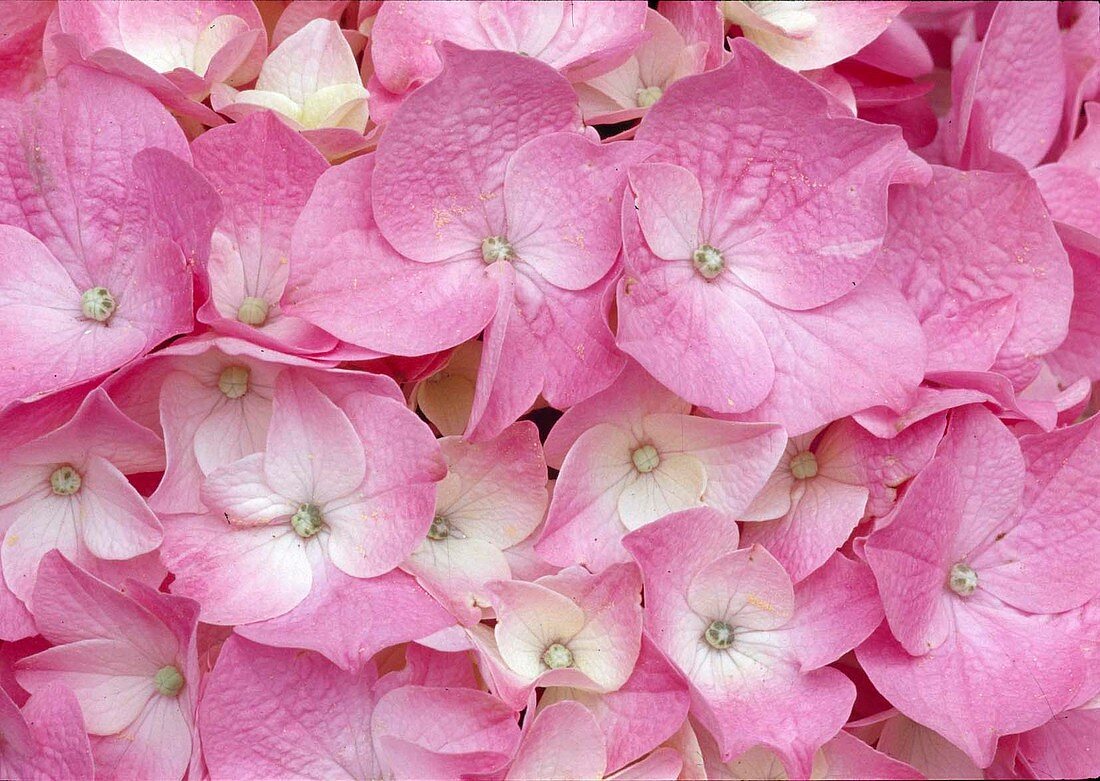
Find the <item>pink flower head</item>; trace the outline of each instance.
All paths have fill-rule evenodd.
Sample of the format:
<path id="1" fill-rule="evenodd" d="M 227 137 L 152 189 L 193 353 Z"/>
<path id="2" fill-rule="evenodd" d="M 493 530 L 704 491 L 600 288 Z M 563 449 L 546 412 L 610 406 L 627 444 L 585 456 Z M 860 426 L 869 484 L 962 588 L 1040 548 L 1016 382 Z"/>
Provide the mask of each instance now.
<path id="1" fill-rule="evenodd" d="M 1066 255 L 1033 181 L 1021 173 L 963 172 L 936 166 L 929 184 L 898 186 L 890 197 L 890 223 L 882 252 L 884 273 L 908 300 L 922 324 L 928 347 L 927 372 L 996 370 L 1018 379 L 1020 388 L 1030 382 L 1038 368 L 1035 357 L 1051 351 L 1064 339 L 1073 295 L 1072 274 Z M 983 264 L 973 263 L 980 255 Z"/>
<path id="2" fill-rule="evenodd" d="M 92 778 L 94 773 L 91 750 L 79 704 L 70 690 L 60 685 L 45 685 L 20 710 L 5 691 L 0 691 L 0 733 L 5 737 L 0 744 L 0 776 L 6 778 L 77 779 Z"/>
<path id="3" fill-rule="evenodd" d="M 743 35 L 783 66 L 796 70 L 808 70 L 826 67 L 856 53 L 877 38 L 909 3 L 905 2 L 856 2 L 812 0 L 808 2 L 742 2 L 738 0 L 723 0 L 720 5 L 727 20 L 740 27 Z"/>
<path id="4" fill-rule="evenodd" d="M 541 556 L 557 565 L 581 564 L 597 571 L 613 563 L 631 560 L 620 542 L 625 534 L 670 513 L 706 505 L 734 516 L 746 509 L 772 473 L 786 443 L 782 430 L 775 425 L 730 422 L 690 416 L 691 407 L 658 384 L 635 365 L 630 365 L 611 387 L 570 409 L 557 425 L 549 441 L 555 452 L 567 446 L 546 523 L 537 547 Z"/>
<path id="5" fill-rule="evenodd" d="M 480 443 L 467 443 L 454 436 L 439 441 L 448 472 L 438 487 L 434 517 L 427 534 L 404 565 L 457 617 L 467 623 L 478 623 L 491 600 L 485 585 L 491 580 L 510 580 L 512 575 L 505 551 L 527 538 L 541 524 L 547 503 L 546 468 L 536 426 L 526 421 L 513 424 L 496 438 Z"/>
<path id="6" fill-rule="evenodd" d="M 706 507 L 674 514 L 628 535 L 623 542 L 641 565 L 645 586 L 646 631 L 659 648 L 688 678 L 692 687 L 692 713 L 714 734 L 725 762 L 761 743 L 779 756 L 792 777 L 807 777 L 816 750 L 842 728 L 855 698 L 855 687 L 842 673 L 827 666 L 868 636 L 881 619 L 882 612 L 868 568 L 839 554 L 795 588 L 782 566 L 760 546 L 738 549 L 737 525 L 732 519 Z"/>
<path id="7" fill-rule="evenodd" d="M 401 94 L 437 76 L 445 67 L 445 59 L 435 45 L 445 40 L 472 50 L 497 50 L 522 54 L 545 63 L 575 80 L 601 74 L 619 65 L 643 40 L 647 5 L 635 0 L 624 2 L 554 0 L 536 3 L 519 3 L 495 1 L 460 3 L 426 3 L 397 1 L 384 3 L 376 18 L 371 33 L 371 52 L 378 80 L 389 92 Z"/>
<path id="8" fill-rule="evenodd" d="M 624 201 L 623 216 L 626 275 L 619 285 L 619 346 L 680 397 L 716 411 L 749 413 L 751 419 L 779 421 L 795 436 L 875 403 L 901 404 L 923 374 L 923 344 L 910 308 L 872 272 L 886 225 L 886 190 L 907 155 L 898 130 L 831 115 L 828 101 L 815 86 L 775 64 L 750 43 L 734 41 L 734 59 L 722 69 L 678 81 L 643 119 L 636 138 L 658 146 L 651 162 L 631 170 L 636 209 Z"/>
<path id="9" fill-rule="evenodd" d="M 150 91 L 170 109 L 210 124 L 220 124 L 224 121 L 202 103 L 215 84 L 243 84 L 255 78 L 268 47 L 262 19 L 254 4 L 225 0 L 174 0 L 170 3 L 135 3 L 118 0 L 63 2 L 57 5 L 57 26 L 66 37 L 49 42 L 64 58 L 87 61 L 91 65 L 124 77 Z"/>
<path id="10" fill-rule="evenodd" d="M 587 122 L 594 124 L 622 122 L 642 116 L 661 96 L 671 83 L 685 76 L 702 72 L 708 46 L 703 43 L 687 44 L 681 34 L 671 22 L 654 10 L 647 9 L 645 29 L 649 36 L 622 65 L 606 73 L 596 76 L 576 85 L 583 115 Z"/>
<path id="11" fill-rule="evenodd" d="M 593 575 L 576 566 L 533 581 L 496 581 L 487 585 L 498 620 L 491 636 L 476 631 L 472 635 L 500 697 L 510 701 L 523 702 L 533 686 L 565 686 L 603 692 L 616 691 L 626 682 L 639 655 L 642 629 L 641 586 L 636 567 L 623 563 Z"/>
<path id="12" fill-rule="evenodd" d="M 207 269 L 211 296 L 198 311 L 198 319 L 227 334 L 251 340 L 265 347 L 292 353 L 321 353 L 335 348 L 337 340 L 301 319 L 283 314 L 280 304 L 288 279 L 292 228 L 313 190 L 314 183 L 328 167 L 323 157 L 310 144 L 266 111 L 237 123 L 207 131 L 191 145 L 196 167 L 220 193 L 225 210 L 214 231 Z"/>
<path id="13" fill-rule="evenodd" d="M 893 439 L 878 439 L 850 419 L 836 422 L 821 432 L 791 437 L 775 471 L 748 509 L 738 515 L 743 522 L 742 542 L 762 545 L 782 564 L 796 583 L 824 564 L 842 546 L 865 514 L 881 516 L 891 508 L 899 486 L 919 472 L 931 457 L 943 431 L 943 417 L 928 419 Z"/>
<path id="14" fill-rule="evenodd" d="M 174 590 L 199 599 L 204 622 L 234 624 L 272 619 L 303 603 L 315 588 L 341 585 L 342 579 L 316 582 L 319 572 L 343 573 L 351 578 L 372 578 L 386 574 L 403 561 L 427 534 L 432 518 L 436 483 L 445 471 L 430 431 L 394 399 L 365 392 L 350 394 L 337 405 L 306 378 L 286 372 L 277 377 L 265 449 L 213 471 L 203 485 L 203 502 L 213 511 L 208 515 L 176 517 L 169 524 L 162 554 L 176 575 Z M 326 629 L 339 634 L 339 626 Z"/>
<path id="15" fill-rule="evenodd" d="M 196 652 L 197 604 L 187 599 L 164 594 L 130 580 L 122 593 L 65 560 L 57 551 L 43 559 L 34 593 L 35 622 L 53 647 L 18 661 L 15 671 L 20 684 L 34 695 L 54 684 L 64 685 L 76 695 L 92 744 L 97 776 L 120 778 L 180 778 L 198 752 L 194 713 L 198 698 L 199 673 Z"/>
<path id="16" fill-rule="evenodd" d="M 363 779 L 385 777 L 403 779 L 454 778 L 497 770 L 504 767 L 520 739 L 514 713 L 488 694 L 469 687 L 438 685 L 403 685 L 404 673 L 393 673 L 380 679 L 373 663 L 354 673 L 344 672 L 316 654 L 288 649 L 273 649 L 233 637 L 226 642 L 207 684 L 201 707 L 201 724 L 206 762 L 214 778 L 265 779 L 286 777 Z"/>
<path id="17" fill-rule="evenodd" d="M 1080 685 L 1087 661 L 1080 654 L 1079 632 L 1067 630 L 1066 621 L 1047 615 L 1077 608 L 1100 592 L 1100 581 L 1090 563 L 1100 542 L 1100 531 L 1089 472 L 1100 444 L 1095 419 L 1048 434 L 1029 435 L 1019 440 L 987 410 L 972 406 L 954 412 L 946 435 L 931 463 L 917 476 L 885 527 L 872 533 L 863 550 L 879 584 L 888 622 L 858 650 L 859 660 L 878 689 L 907 716 L 935 730 L 965 751 L 980 768 L 992 762 L 998 736 L 1037 727 L 1067 705 Z"/>
<path id="18" fill-rule="evenodd" d="M 644 157 L 649 147 L 634 142 L 599 145 L 582 133 L 575 95 L 565 80 L 537 60 L 499 52 L 470 52 L 448 44 L 442 47 L 446 63 L 441 75 L 405 102 L 389 124 L 375 156 L 339 166 L 321 178 L 312 201 L 332 205 L 309 212 L 296 229 L 286 310 L 304 318 L 346 341 L 383 353 L 421 355 L 455 346 L 485 330 L 481 366 L 467 435 L 488 439 L 525 413 L 540 393 L 553 405 L 564 408 L 608 385 L 622 367 L 605 320 L 605 278 L 612 269 L 620 246 L 617 194 L 625 184 L 626 168 Z M 345 208 L 355 206 L 352 225 L 332 219 L 333 207 Z"/>
<path id="19" fill-rule="evenodd" d="M 300 131 L 324 153 L 336 157 L 356 151 L 363 145 L 363 134 L 368 120 L 367 91 L 363 84 L 353 51 L 337 22 L 317 17 L 278 44 L 264 62 L 253 88 L 239 91 L 228 85 L 218 85 L 212 93 L 212 103 L 216 109 L 237 120 L 257 111 L 270 110 L 292 129 Z"/>
<path id="20" fill-rule="evenodd" d="M 192 326 L 192 266 L 202 261 L 219 208 L 216 195 L 191 167 L 186 138 L 170 114 L 144 91 L 122 79 L 71 65 L 32 97 L 0 109 L 0 284 L 5 326 L 0 333 L 0 350 L 6 358 L 0 370 L 0 405 L 67 387 L 104 374 Z"/>
<path id="21" fill-rule="evenodd" d="M 159 471 L 163 466 L 163 442 L 152 432 L 123 415 L 101 389 L 89 393 L 69 420 L 6 452 L 0 460 L 0 527 L 5 533 L 0 555 L 5 586 L 24 602 L 30 604 L 41 559 L 55 548 L 69 559 L 108 578 L 101 560 L 130 560 L 156 550 L 163 538 L 161 524 L 125 476 L 129 474 Z"/>

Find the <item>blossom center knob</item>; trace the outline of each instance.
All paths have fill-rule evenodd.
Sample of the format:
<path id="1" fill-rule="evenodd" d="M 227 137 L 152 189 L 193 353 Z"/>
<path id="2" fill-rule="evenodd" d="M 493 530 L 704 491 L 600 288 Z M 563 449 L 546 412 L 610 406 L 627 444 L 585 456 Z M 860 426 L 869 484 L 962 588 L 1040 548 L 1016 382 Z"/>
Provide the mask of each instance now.
<path id="1" fill-rule="evenodd" d="M 54 494 L 61 496 L 72 496 L 80 490 L 82 483 L 82 478 L 75 468 L 68 464 L 64 464 L 56 468 L 52 473 L 50 477 L 50 483 Z"/>
<path id="2" fill-rule="evenodd" d="M 239 365 L 225 367 L 219 376 L 218 385 L 221 392 L 229 399 L 237 399 L 244 395 L 248 389 L 250 373 L 249 368 Z"/>
<path id="3" fill-rule="evenodd" d="M 515 259 L 516 255 L 512 246 L 504 236 L 493 236 L 484 239 L 481 246 L 483 259 L 486 264 L 490 264 L 499 261 L 510 261 Z"/>
<path id="4" fill-rule="evenodd" d="M 291 518 L 291 524 L 295 532 L 302 538 L 309 538 L 317 534 L 323 528 L 323 517 L 319 507 L 313 504 L 301 504 L 297 510 Z"/>
<path id="5" fill-rule="evenodd" d="M 238 321 L 248 325 L 257 326 L 263 325 L 266 321 L 269 311 L 269 305 L 266 300 L 256 297 L 251 296 L 244 298 L 238 309 L 237 317 Z"/>
<path id="6" fill-rule="evenodd" d="M 692 258 L 694 266 L 700 275 L 709 280 L 714 279 L 723 271 L 725 265 L 723 256 L 719 250 L 708 244 L 703 244 L 694 251 Z"/>
<path id="7" fill-rule="evenodd" d="M 645 474 L 650 473 L 660 465 L 660 457 L 657 450 L 651 445 L 643 445 L 633 451 L 631 456 L 633 464 L 638 472 Z"/>
<path id="8" fill-rule="evenodd" d="M 574 658 L 572 652 L 564 645 L 560 643 L 554 643 L 547 647 L 543 654 L 542 659 L 546 666 L 552 669 L 560 669 L 574 666 Z"/>
<path id="9" fill-rule="evenodd" d="M 649 86 L 651 87 L 640 88 L 636 90 L 636 103 L 639 108 L 647 108 L 651 106 L 661 98 L 663 91 L 661 87 L 657 86 Z"/>
<path id="10" fill-rule="evenodd" d="M 961 596 L 968 596 L 974 593 L 978 584 L 978 576 L 974 569 L 962 562 L 958 562 L 951 568 L 948 580 L 949 588 L 957 594 Z"/>
<path id="11" fill-rule="evenodd" d="M 160 694 L 170 697 L 176 697 L 184 686 L 185 680 L 179 670 L 175 666 L 169 665 L 161 668 L 157 671 L 154 677 L 155 686 Z"/>
<path id="12" fill-rule="evenodd" d="M 83 315 L 87 318 L 99 322 L 106 322 L 110 320 L 117 308 L 117 301 L 106 287 L 97 286 L 84 291 L 81 297 L 81 307 Z"/>
<path id="13" fill-rule="evenodd" d="M 818 464 L 815 455 L 809 451 L 804 451 L 796 454 L 790 461 L 790 469 L 792 474 L 795 479 L 802 480 L 808 479 L 817 475 L 818 471 Z"/>
<path id="14" fill-rule="evenodd" d="M 446 539 L 450 534 L 450 529 L 449 524 L 446 519 L 441 516 L 435 516 L 427 533 L 428 538 L 432 540 L 438 541 Z"/>
<path id="15" fill-rule="evenodd" d="M 728 623 L 718 620 L 714 620 L 708 626 L 704 633 L 704 639 L 710 646 L 718 650 L 723 650 L 727 649 L 732 645 L 734 633 L 733 629 Z"/>

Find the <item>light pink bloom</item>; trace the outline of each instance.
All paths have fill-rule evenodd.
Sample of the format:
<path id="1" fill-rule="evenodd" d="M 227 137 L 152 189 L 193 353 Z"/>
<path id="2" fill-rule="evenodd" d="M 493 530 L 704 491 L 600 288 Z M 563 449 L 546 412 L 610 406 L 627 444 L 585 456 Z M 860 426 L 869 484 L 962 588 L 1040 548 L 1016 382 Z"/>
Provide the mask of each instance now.
<path id="1" fill-rule="evenodd" d="M 880 752 L 911 766 L 928 778 L 957 779 L 984 779 L 985 775 L 963 751 L 934 731 L 911 720 L 892 707 L 886 710 L 848 725 L 850 731 L 873 746 Z"/>
<path id="2" fill-rule="evenodd" d="M 911 766 L 873 748 L 847 732 L 842 730 L 815 752 L 810 773 L 806 778 L 812 781 L 874 781 L 890 779 L 906 780 L 926 778 Z M 721 762 L 716 745 L 704 736 L 701 740 L 707 765 L 708 779 L 758 781 L 762 779 L 786 779 L 792 777 L 779 756 L 765 747 L 757 746 L 729 761 Z"/>
<path id="3" fill-rule="evenodd" d="M 107 778 L 180 778 L 198 751 L 194 712 L 198 699 L 199 672 L 196 653 L 197 603 L 161 593 L 131 580 L 121 593 L 52 552 L 43 561 L 34 593 L 35 620 L 41 632 L 55 646 L 18 661 L 15 671 L 20 684 L 34 695 L 52 684 L 63 684 L 76 694 L 92 744 L 97 776 Z"/>
<path id="4" fill-rule="evenodd" d="M 196 314 L 200 322 L 209 324 L 217 331 L 253 341 L 261 346 L 292 353 L 321 353 L 334 349 L 337 339 L 300 319 L 282 313 L 280 303 L 288 280 L 292 228 L 310 196 L 317 178 L 329 167 L 323 157 L 310 144 L 266 111 L 240 122 L 206 132 L 191 145 L 196 167 L 217 189 L 223 204 L 223 213 L 213 233 L 210 256 L 206 270 L 211 295 Z"/>
<path id="5" fill-rule="evenodd" d="M 689 44 L 700 43 L 706 45 L 705 70 L 710 70 L 724 64 L 726 52 L 724 48 L 725 32 L 727 25 L 719 4 L 708 0 L 688 2 L 677 0 L 660 0 L 657 10 L 664 18 L 668 19 L 681 34 L 685 42 Z"/>
<path id="6" fill-rule="evenodd" d="M 906 164 L 906 149 L 897 129 L 831 116 L 828 99 L 813 85 L 779 66 L 746 41 L 734 42 L 734 59 L 721 69 L 678 81 L 642 120 L 636 139 L 657 145 L 652 161 L 631 170 L 636 209 L 623 202 L 625 277 L 620 281 L 618 345 L 683 399 L 722 413 L 749 412 L 752 419 L 779 421 L 795 436 L 869 405 L 902 403 L 923 374 L 923 343 L 912 314 L 898 294 L 889 290 L 873 270 L 886 224 L 886 188 L 903 169 L 907 177 L 918 172 Z"/>
<path id="7" fill-rule="evenodd" d="M 90 744 L 78 702 L 71 691 L 60 685 L 45 685 L 26 703 L 21 712 L 6 692 L 0 690 L 0 732 L 3 736 L 0 746 L 0 776 L 13 779 L 88 779 L 93 777 L 94 771 Z"/>
<path id="8" fill-rule="evenodd" d="M 596 570 L 631 559 L 621 543 L 623 535 L 670 513 L 694 507 L 709 506 L 735 517 L 746 509 L 772 473 L 787 441 L 782 430 L 776 425 L 737 423 L 690 416 L 691 406 L 665 389 L 632 363 L 611 387 L 570 409 L 556 426 L 550 440 L 555 452 L 572 443 L 562 462 L 545 527 L 536 548 L 541 556 L 555 565 L 581 564 Z"/>
<path id="9" fill-rule="evenodd" d="M 1048 434 L 1030 435 L 1018 441 L 989 411 L 973 406 L 954 412 L 936 457 L 915 479 L 885 527 L 873 532 L 863 549 L 879 584 L 888 622 L 858 650 L 859 661 L 882 694 L 909 717 L 933 729 L 964 750 L 980 768 L 992 763 L 998 736 L 1037 727 L 1068 704 L 1082 682 L 1086 664 L 1079 651 L 1079 632 L 1067 630 L 1066 622 L 1047 615 L 1077 608 L 1100 592 L 1096 570 L 1088 564 L 1100 544 L 1100 531 L 1089 473 L 1100 445 L 1094 420 Z"/>
<path id="10" fill-rule="evenodd" d="M 30 603 L 40 560 L 55 548 L 71 560 L 108 578 L 101 560 L 116 561 L 134 559 L 157 549 L 163 536 L 160 522 L 126 478 L 127 474 L 159 471 L 163 466 L 163 444 L 157 435 L 124 416 L 101 389 L 89 393 L 69 420 L 0 456 L 0 527 L 5 532 L 0 554 L 5 585 L 23 602 Z M 111 580 L 125 576 L 118 573 Z"/>
<path id="11" fill-rule="evenodd" d="M 968 30 L 956 45 L 961 49 L 951 73 L 951 108 L 942 130 L 944 155 L 947 163 L 956 165 L 963 161 L 974 139 L 969 137 L 983 124 L 989 134 L 992 150 L 1010 157 L 1029 168 L 1038 164 L 1055 141 L 1062 118 L 1066 87 L 1066 69 L 1058 25 L 1058 2 L 1026 3 L 1000 3 L 995 6 L 981 41 L 973 40 L 975 25 L 969 25 Z"/>
<path id="12" fill-rule="evenodd" d="M 537 427 L 529 421 L 515 423 L 496 438 L 480 443 L 467 443 L 455 436 L 439 440 L 448 475 L 438 485 L 433 522 L 426 536 L 404 565 L 436 598 L 464 623 L 478 623 L 491 601 L 485 584 L 492 580 L 511 580 L 512 574 L 505 551 L 528 537 L 542 521 L 548 500 L 547 474 Z"/>
<path id="13" fill-rule="evenodd" d="M 254 88 L 238 91 L 229 85 L 216 85 L 210 98 L 215 109 L 237 120 L 257 111 L 270 110 L 289 126 L 300 131 L 325 154 L 336 157 L 356 151 L 363 146 L 363 133 L 368 121 L 367 90 L 363 85 L 353 51 L 337 23 L 318 17 L 282 41 L 264 61 Z"/>
<path id="14" fill-rule="evenodd" d="M 498 696 L 520 708 L 534 686 L 565 686 L 601 692 L 615 691 L 625 684 L 639 655 L 642 629 L 641 584 L 635 565 L 623 563 L 593 575 L 577 566 L 533 581 L 495 581 L 488 585 L 497 622 L 490 634 L 485 627 L 472 627 L 470 636 L 481 655 L 484 670 Z"/>
<path id="15" fill-rule="evenodd" d="M 687 44 L 681 34 L 668 20 L 652 9 L 647 9 L 645 28 L 650 37 L 638 47 L 625 62 L 613 70 L 576 85 L 582 112 L 587 122 L 594 124 L 622 122 L 642 116 L 661 96 L 671 83 L 685 76 L 703 71 L 707 48 L 704 43 Z"/>
<path id="16" fill-rule="evenodd" d="M 909 3 L 905 2 L 877 2 L 873 3 L 811 0 L 807 2 L 742 2 L 738 0 L 724 0 L 719 4 L 727 20 L 740 27 L 743 35 L 782 65 L 795 70 L 809 70 L 826 67 L 854 54 L 877 38 Z"/>
<path id="17" fill-rule="evenodd" d="M 575 701 L 582 704 L 595 721 L 606 750 L 606 766 L 608 771 L 617 771 L 670 741 L 685 723 L 689 706 L 688 684 L 682 674 L 668 662 L 647 637 L 643 635 L 640 653 L 629 678 L 617 691 L 600 693 L 585 689 L 552 685 L 545 689 L 539 701 L 539 709 L 560 701 Z"/>
<path id="18" fill-rule="evenodd" d="M 943 418 L 931 418 L 890 440 L 876 438 L 850 419 L 838 421 L 821 432 L 791 438 L 777 468 L 749 508 L 737 516 L 744 521 L 741 540 L 746 544 L 761 544 L 784 566 L 796 584 L 829 560 L 865 515 L 882 516 L 892 507 L 898 486 L 918 473 L 930 459 L 943 433 Z"/>
<path id="19" fill-rule="evenodd" d="M 496 50 L 520 53 L 543 62 L 577 81 L 617 67 L 643 40 L 647 5 L 638 1 L 622 2 L 553 0 L 539 3 L 487 2 L 451 3 L 427 3 L 394 1 L 383 4 L 375 19 L 371 34 L 371 53 L 379 83 L 392 93 L 403 93 L 437 76 L 444 67 L 437 43 L 447 41 L 472 50 Z"/>
<path id="20" fill-rule="evenodd" d="M 145 91 L 122 79 L 71 65 L 33 97 L 0 108 L 0 224 L 0 283 L 4 328 L 0 333 L 0 408 L 12 401 L 63 388 L 106 373 L 192 326 L 192 266 L 203 262 L 210 232 L 219 210 L 216 194 L 191 167 L 186 139 L 173 117 Z"/>
<path id="21" fill-rule="evenodd" d="M 622 366 L 605 319 L 607 280 L 620 246 L 617 194 L 625 184 L 626 168 L 644 157 L 648 147 L 636 142 L 599 145 L 582 133 L 575 95 L 566 80 L 537 60 L 499 52 L 470 52 L 447 44 L 443 74 L 408 99 L 389 124 L 374 159 L 353 160 L 324 175 L 296 231 L 286 309 L 348 342 L 385 353 L 418 356 L 455 346 L 485 331 L 481 364 L 467 436 L 484 439 L 496 435 L 526 411 L 541 392 L 549 403 L 562 409 L 608 385 Z M 353 226 L 333 221 L 332 210 L 351 206 Z M 364 197 L 372 191 L 373 214 Z"/>
<path id="22" fill-rule="evenodd" d="M 224 83 L 241 85 L 255 78 L 267 49 L 266 33 L 256 5 L 228 0 L 174 0 L 170 3 L 135 3 L 116 0 L 82 1 L 57 4 L 57 30 L 66 35 L 49 41 L 60 61 L 83 60 L 104 71 L 120 75 L 148 90 L 173 111 L 196 118 L 208 124 L 220 124 L 224 121 L 202 103 L 213 86 Z"/>
<path id="23" fill-rule="evenodd" d="M 928 372 L 996 370 L 1018 379 L 1018 387 L 1028 384 L 1038 367 L 1034 358 L 1054 349 L 1065 337 L 1073 291 L 1070 265 L 1034 183 L 1021 173 L 964 172 L 936 166 L 929 184 L 898 186 L 890 197 L 890 221 L 882 252 L 882 271 L 908 300 L 920 320 L 928 344 Z"/>
<path id="24" fill-rule="evenodd" d="M 845 723 L 855 697 L 855 687 L 842 673 L 827 666 L 868 636 L 881 620 L 882 610 L 867 566 L 838 554 L 795 588 L 780 564 L 760 546 L 738 549 L 737 527 L 733 519 L 708 508 L 675 513 L 627 536 L 623 542 L 642 567 L 645 589 L 646 632 L 692 684 L 692 713 L 716 737 L 724 762 L 761 743 L 779 755 L 792 777 L 807 777 L 814 754 Z"/>
<path id="25" fill-rule="evenodd" d="M 203 501 L 212 511 L 209 515 L 179 516 L 169 522 L 162 554 L 177 577 L 172 589 L 199 600 L 204 622 L 238 624 L 275 618 L 305 602 L 310 610 L 326 603 L 325 592 L 345 585 L 338 572 L 353 578 L 373 578 L 388 573 L 408 556 L 427 532 L 431 522 L 436 482 L 444 476 L 444 466 L 429 430 L 402 405 L 390 398 L 364 392 L 349 394 L 338 406 L 308 380 L 287 372 L 277 378 L 265 449 L 213 471 L 203 485 Z M 324 630 L 340 635 L 342 627 L 332 625 Z M 345 633 L 349 642 L 359 642 L 354 632 Z"/>
<path id="26" fill-rule="evenodd" d="M 373 663 L 354 673 L 344 672 L 319 655 L 288 649 L 272 649 L 232 637 L 224 645 L 217 664 L 206 684 L 200 719 L 206 761 L 213 778 L 266 779 L 291 776 L 310 779 L 419 778 L 452 778 L 497 770 L 506 764 L 520 738 L 514 712 L 486 693 L 458 686 L 450 689 L 445 681 L 423 685 L 405 685 L 404 671 L 380 678 Z"/>

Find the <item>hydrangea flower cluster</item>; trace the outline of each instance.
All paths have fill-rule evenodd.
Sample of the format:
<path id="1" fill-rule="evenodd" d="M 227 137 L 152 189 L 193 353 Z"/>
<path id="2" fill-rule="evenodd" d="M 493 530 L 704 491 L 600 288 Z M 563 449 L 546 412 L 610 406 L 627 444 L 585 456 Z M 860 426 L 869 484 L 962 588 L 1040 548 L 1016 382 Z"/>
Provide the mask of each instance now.
<path id="1" fill-rule="evenodd" d="M 0 777 L 18 779 L 860 779 L 1097 777 L 1100 773 L 1100 315 L 1100 6 L 1089 2 L 462 2 L 230 0 L 0 2 Z"/>

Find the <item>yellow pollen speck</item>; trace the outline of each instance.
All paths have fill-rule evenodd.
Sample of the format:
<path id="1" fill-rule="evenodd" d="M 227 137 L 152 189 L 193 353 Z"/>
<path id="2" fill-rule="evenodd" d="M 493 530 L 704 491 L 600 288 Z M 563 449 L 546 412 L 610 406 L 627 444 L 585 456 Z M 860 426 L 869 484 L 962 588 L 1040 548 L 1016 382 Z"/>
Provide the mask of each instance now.
<path id="1" fill-rule="evenodd" d="M 774 605 L 753 594 L 749 594 L 746 600 L 749 604 L 761 610 L 773 613 L 777 611 Z"/>

